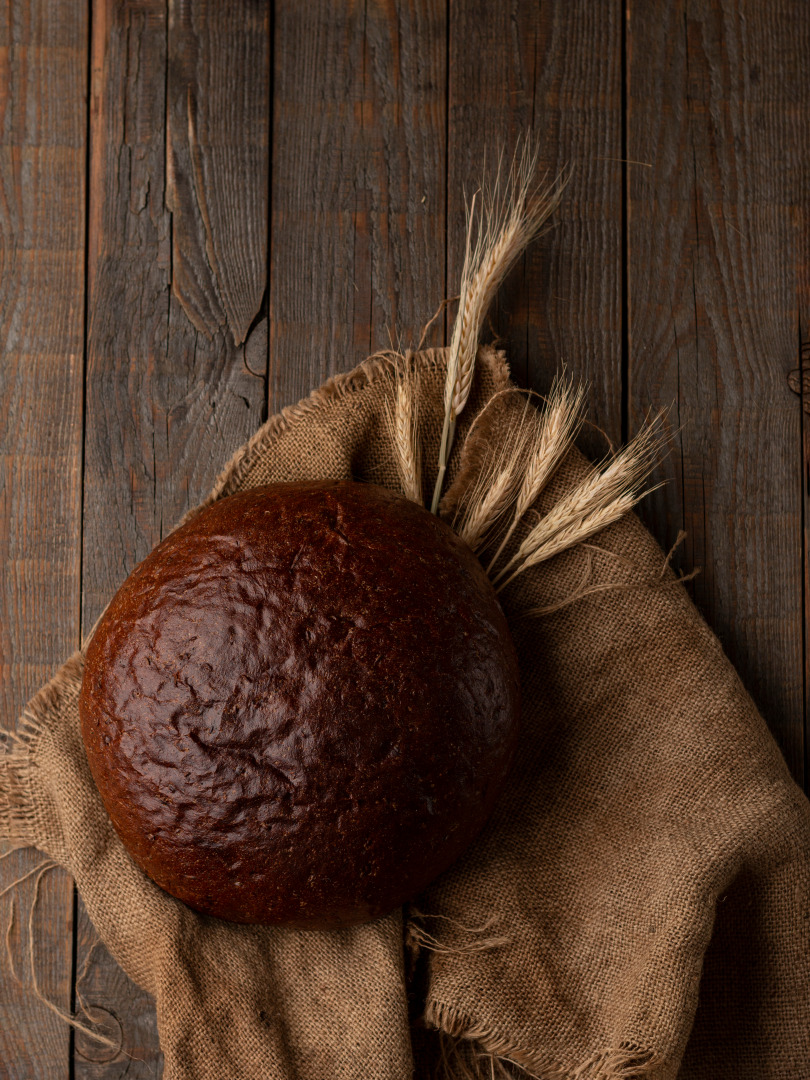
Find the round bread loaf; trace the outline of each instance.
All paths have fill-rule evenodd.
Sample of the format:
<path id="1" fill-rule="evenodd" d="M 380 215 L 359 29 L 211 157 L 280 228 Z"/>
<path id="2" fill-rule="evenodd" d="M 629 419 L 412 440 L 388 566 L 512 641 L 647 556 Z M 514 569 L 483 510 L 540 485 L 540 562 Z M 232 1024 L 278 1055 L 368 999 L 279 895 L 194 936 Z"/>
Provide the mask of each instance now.
<path id="1" fill-rule="evenodd" d="M 323 928 L 371 920 L 413 897 L 462 853 L 484 824 L 509 768 L 517 735 L 519 687 L 515 651 L 493 588 L 472 551 L 436 516 L 388 490 L 346 480 L 269 485 L 219 500 L 169 536 L 132 573 L 112 601 L 88 645 L 80 702 L 82 731 L 91 770 L 113 824 L 136 863 L 159 885 L 197 910 L 235 921 Z"/>

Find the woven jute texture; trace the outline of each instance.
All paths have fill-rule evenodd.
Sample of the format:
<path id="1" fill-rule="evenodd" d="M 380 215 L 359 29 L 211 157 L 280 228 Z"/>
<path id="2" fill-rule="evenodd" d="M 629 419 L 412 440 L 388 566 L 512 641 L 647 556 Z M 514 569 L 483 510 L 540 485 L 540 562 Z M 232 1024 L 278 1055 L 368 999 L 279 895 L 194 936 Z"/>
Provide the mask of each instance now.
<path id="1" fill-rule="evenodd" d="M 517 1063 L 544 1080 L 803 1078 L 810 1076 L 810 810 L 731 665 L 643 526 L 630 516 L 594 540 L 518 577 L 501 595 L 520 657 L 523 699 L 521 747 L 511 779 L 488 826 L 469 851 L 412 908 L 362 927 L 330 933 L 236 926 L 198 915 L 154 886 L 131 862 L 108 821 L 86 764 L 76 711 L 83 656 L 75 654 L 27 707 L 16 739 L 0 765 L 0 836 L 43 850 L 72 873 L 98 932 L 120 964 L 156 1001 L 166 1080 L 400 1080 L 439 1069 L 488 1077 Z M 228 465 L 210 500 L 269 481 L 348 477 L 398 486 L 384 418 L 393 361 L 382 356 L 327 384 L 306 401 L 270 420 Z M 504 390 L 509 377 L 501 354 L 481 349 L 473 393 L 459 429 L 445 508 L 474 474 L 475 447 L 496 446 L 523 406 Z M 409 358 L 420 374 L 419 409 L 425 463 L 437 460 L 446 352 L 438 349 Z M 542 513 L 586 468 L 572 451 L 538 509 Z M 543 616 L 525 614 L 571 597 L 585 582 L 610 586 Z"/>

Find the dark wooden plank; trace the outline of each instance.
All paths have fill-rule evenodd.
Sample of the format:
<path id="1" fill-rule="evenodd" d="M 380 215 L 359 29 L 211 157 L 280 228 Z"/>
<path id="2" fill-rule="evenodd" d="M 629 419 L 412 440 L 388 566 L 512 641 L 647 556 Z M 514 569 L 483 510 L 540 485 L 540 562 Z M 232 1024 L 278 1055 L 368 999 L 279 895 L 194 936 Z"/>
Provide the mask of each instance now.
<path id="1" fill-rule="evenodd" d="M 648 503 L 643 513 L 658 537 L 668 544 L 682 527 L 688 531 L 681 564 L 703 568 L 694 585 L 695 596 L 771 726 L 797 779 L 803 776 L 803 701 L 800 443 L 800 402 L 788 384 L 789 371 L 797 367 L 800 279 L 807 261 L 807 180 L 803 151 L 810 137 L 808 54 L 810 22 L 800 0 L 761 5 L 752 0 L 680 0 L 667 6 L 631 3 L 628 10 L 628 158 L 649 162 L 651 168 L 629 167 L 629 252 L 630 416 L 635 426 L 649 405 L 675 405 L 669 423 L 682 431 L 661 474 L 671 482 Z"/>
<path id="2" fill-rule="evenodd" d="M 412 344 L 444 296 L 446 72 L 446 6 L 443 0 L 347 5 L 280 0 L 275 6 L 275 40 L 270 302 L 271 412 L 298 399 L 334 372 L 346 370 L 402 332 L 404 345 Z M 441 342 L 443 329 L 439 322 L 428 342 Z"/>
<path id="3" fill-rule="evenodd" d="M 74 1080 L 157 1080 L 163 1072 L 163 1056 L 159 1049 L 154 1001 L 129 979 L 100 940 L 82 907 L 77 923 L 77 955 L 81 961 L 77 973 L 77 1010 L 83 1021 L 112 1042 L 113 1047 L 101 1043 L 81 1031 L 76 1031 L 74 1044 L 73 1073 Z"/>
<path id="4" fill-rule="evenodd" d="M 154 460 L 145 464 L 143 440 L 151 441 L 151 433 L 132 417 L 133 399 L 143 384 L 145 368 L 152 371 L 166 363 L 170 276 L 170 219 L 163 205 L 163 183 L 166 40 L 165 6 L 162 2 L 118 5 L 112 0 L 95 4 L 93 14 L 91 105 L 90 211 L 88 246 L 89 302 L 85 487 L 85 557 L 83 577 L 83 630 L 86 634 L 121 579 L 147 551 L 156 533 L 153 517 L 144 523 L 155 499 Z M 119 1076 L 131 1065 L 131 1076 L 156 1076 L 160 1062 L 154 1008 L 148 996 L 119 972 L 95 931 L 79 897 L 77 925 L 77 999 L 99 1031 L 120 1044 L 132 1061 L 77 1032 L 74 1049 L 74 1070 L 77 1080 Z M 148 383 L 141 406 L 148 416 L 151 411 Z"/>
<path id="5" fill-rule="evenodd" d="M 166 202 L 173 215 L 173 289 L 194 325 L 211 336 L 228 328 L 238 346 L 244 341 L 265 293 L 267 254 L 269 67 L 269 3 L 252 0 L 232 0 L 225 4 L 207 0 L 169 0 L 169 53 L 167 126 L 168 158 Z"/>
<path id="6" fill-rule="evenodd" d="M 803 557 L 804 706 L 803 741 L 803 777 L 805 793 L 810 794 L 810 559 L 810 272 L 810 254 L 804 258 L 799 275 L 800 288 L 799 297 L 799 363 L 802 411 L 801 418 L 802 456 Z M 798 215 L 806 238 L 810 234 L 810 215 L 805 207 Z"/>
<path id="7" fill-rule="evenodd" d="M 810 629 L 810 253 L 806 253 L 798 267 L 798 347 L 797 366 L 789 373 L 788 384 L 801 403 L 800 425 L 802 480 L 803 558 L 804 705 L 803 730 L 803 775 L 805 792 L 810 794 L 810 647 L 808 640 Z M 806 242 L 810 234 L 810 216 L 807 206 L 796 205 L 795 216 Z"/>
<path id="8" fill-rule="evenodd" d="M 0 346 L 3 358 L 0 373 L 0 703 L 2 723 L 11 728 L 23 704 L 78 644 L 84 279 L 84 204 L 88 14 L 85 0 L 66 0 L 57 6 L 35 0 L 28 4 L 0 3 Z M 35 888 L 35 876 L 0 900 L 0 932 L 5 936 L 13 901 L 15 918 L 10 938 L 16 966 L 25 986 L 16 983 L 4 958 L 0 974 L 0 1074 L 15 1080 L 68 1077 L 70 1028 L 31 994 L 27 923 Z M 42 879 L 34 923 L 37 976 L 41 991 L 62 1010 L 70 1010 L 73 885 L 66 873 L 55 870 Z M 40 853 L 18 852 L 0 863 L 0 891 L 45 860 Z"/>
<path id="9" fill-rule="evenodd" d="M 489 174 L 501 148 L 510 158 L 518 139 L 530 131 L 540 147 L 540 169 L 553 177 L 570 163 L 573 175 L 556 218 L 558 226 L 530 248 L 502 290 L 491 322 L 504 343 L 515 379 L 542 392 L 562 365 L 590 384 L 590 417 L 616 440 L 621 434 L 622 390 L 622 192 L 621 7 L 584 0 L 560 0 L 539 4 L 531 0 L 512 0 L 494 5 L 484 0 L 462 0 L 451 5 L 448 176 L 448 294 L 457 291 L 464 257 L 464 189 L 472 192 L 483 174 L 485 153 Z M 588 439 L 588 448 L 603 453 L 604 440 Z"/>
<path id="10" fill-rule="evenodd" d="M 230 455 L 260 424 L 266 399 L 266 320 L 259 322 L 243 347 L 236 348 L 230 330 L 217 331 L 211 339 L 192 325 L 172 291 L 172 216 L 166 208 L 165 90 L 171 46 L 164 0 L 100 0 L 94 9 L 93 44 L 87 396 L 83 597 L 83 630 L 86 634 L 117 586 L 190 506 L 202 499 Z M 151 1002 L 115 966 L 80 906 L 77 955 L 78 989 L 105 1033 L 122 1033 L 124 1052 L 114 1057 L 82 1036 L 76 1036 L 75 1075 L 78 1080 L 158 1076 L 160 1061 Z M 218 165 L 207 158 L 213 146 L 215 158 L 226 139 L 209 118 L 206 137 L 197 147 L 203 176 L 214 175 Z M 232 176 L 230 193 L 218 196 L 222 208 L 254 197 L 256 174 Z M 186 223 L 194 221 L 193 190 L 177 186 L 171 204 Z M 242 257 L 236 251 L 222 253 L 220 267 L 230 284 L 240 279 L 230 260 Z M 239 78 L 267 80 L 267 73 L 244 70 Z M 266 177 L 269 165 L 258 157 L 254 170 Z M 221 67 L 213 41 L 212 71 Z M 206 238 L 200 233 L 195 240 L 202 251 Z M 266 251 L 267 219 L 262 226 Z M 194 10 L 187 17 L 196 25 Z"/>

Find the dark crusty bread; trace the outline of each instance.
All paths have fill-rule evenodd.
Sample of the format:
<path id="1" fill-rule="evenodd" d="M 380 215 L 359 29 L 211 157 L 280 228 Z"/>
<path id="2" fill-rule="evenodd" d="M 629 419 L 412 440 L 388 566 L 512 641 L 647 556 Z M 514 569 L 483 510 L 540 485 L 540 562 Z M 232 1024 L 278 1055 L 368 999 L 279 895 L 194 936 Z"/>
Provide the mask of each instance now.
<path id="1" fill-rule="evenodd" d="M 88 647 L 79 708 L 89 765 L 113 824 L 135 861 L 159 885 L 197 910 L 240 922 L 286 923 L 300 928 L 353 924 L 381 915 L 415 895 L 460 855 L 484 824 L 510 765 L 516 739 L 519 695 L 515 652 L 495 593 L 473 552 L 442 522 L 420 507 L 382 488 L 342 480 L 270 485 L 219 500 L 164 540 L 134 571 L 111 602 Z"/>

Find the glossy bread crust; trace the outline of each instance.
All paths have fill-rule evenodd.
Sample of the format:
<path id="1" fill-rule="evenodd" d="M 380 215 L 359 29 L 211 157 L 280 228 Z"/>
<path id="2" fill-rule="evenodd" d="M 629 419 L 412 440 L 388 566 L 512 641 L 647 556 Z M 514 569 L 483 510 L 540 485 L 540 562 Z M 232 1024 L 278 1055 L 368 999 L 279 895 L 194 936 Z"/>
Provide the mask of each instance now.
<path id="1" fill-rule="evenodd" d="M 420 507 L 382 488 L 342 480 L 270 485 L 219 500 L 164 540 L 133 572 L 111 602 L 87 649 L 79 712 L 90 767 L 113 824 L 138 865 L 163 888 L 195 909 L 239 922 L 284 923 L 305 928 L 347 925 L 380 916 L 415 895 L 460 855 L 484 824 L 510 765 L 517 733 L 518 676 L 515 652 L 494 592 L 476 557 L 449 527 Z"/>

